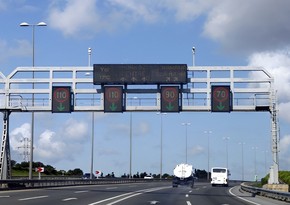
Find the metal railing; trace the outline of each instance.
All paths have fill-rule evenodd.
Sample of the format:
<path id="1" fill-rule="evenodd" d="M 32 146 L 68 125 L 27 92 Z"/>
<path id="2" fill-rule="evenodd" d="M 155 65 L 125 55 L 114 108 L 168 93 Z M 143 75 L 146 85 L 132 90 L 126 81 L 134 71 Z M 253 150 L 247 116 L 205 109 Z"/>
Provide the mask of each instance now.
<path id="1" fill-rule="evenodd" d="M 133 183 L 148 182 L 153 181 L 155 180 L 148 180 L 140 178 L 135 178 L 131 179 L 127 178 L 98 178 L 96 179 L 31 179 L 33 180 L 25 179 L 16 179 L 4 180 L 0 180 L 0 190 L 15 189 L 35 188 L 50 187 L 67 186 L 88 185 L 114 184 Z"/>
<path id="2" fill-rule="evenodd" d="M 252 193 L 253 196 L 258 195 L 267 197 L 278 200 L 290 202 L 290 193 L 288 192 L 278 191 L 266 189 L 256 187 L 249 185 L 245 184 L 247 183 L 242 183 L 241 185 L 241 189 L 244 191 L 251 193 Z"/>

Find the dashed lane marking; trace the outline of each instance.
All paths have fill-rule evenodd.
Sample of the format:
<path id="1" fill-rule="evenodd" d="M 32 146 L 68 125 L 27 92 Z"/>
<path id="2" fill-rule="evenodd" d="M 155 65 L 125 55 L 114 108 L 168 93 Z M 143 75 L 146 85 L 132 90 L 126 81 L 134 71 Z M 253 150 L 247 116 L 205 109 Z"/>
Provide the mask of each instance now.
<path id="1" fill-rule="evenodd" d="M 90 191 L 87 190 L 83 190 L 85 191 L 75 191 L 74 193 L 78 194 L 79 193 L 85 193 Z"/>
<path id="2" fill-rule="evenodd" d="M 19 199 L 17 200 L 21 201 L 33 200 L 37 199 L 46 198 L 49 196 L 37 196 L 36 197 L 32 197 Z"/>
<path id="3" fill-rule="evenodd" d="M 77 198 L 68 198 L 61 200 L 65 202 L 66 201 L 77 200 Z"/>

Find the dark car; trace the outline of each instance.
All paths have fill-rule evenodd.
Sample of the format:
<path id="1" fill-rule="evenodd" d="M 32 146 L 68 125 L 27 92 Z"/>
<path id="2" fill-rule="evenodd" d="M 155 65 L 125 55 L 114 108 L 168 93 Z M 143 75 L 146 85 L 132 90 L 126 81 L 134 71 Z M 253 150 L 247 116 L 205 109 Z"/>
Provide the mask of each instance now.
<path id="1" fill-rule="evenodd" d="M 82 179 L 90 179 L 90 173 L 85 173 L 82 177 Z M 95 179 L 96 178 L 93 173 L 92 179 Z"/>

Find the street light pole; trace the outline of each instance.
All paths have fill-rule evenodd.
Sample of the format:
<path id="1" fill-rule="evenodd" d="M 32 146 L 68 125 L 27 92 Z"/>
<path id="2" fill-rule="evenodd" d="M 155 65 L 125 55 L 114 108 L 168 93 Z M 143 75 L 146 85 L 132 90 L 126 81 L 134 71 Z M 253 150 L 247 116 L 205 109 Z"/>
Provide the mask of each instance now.
<path id="1" fill-rule="evenodd" d="M 34 70 L 35 61 L 35 27 L 38 26 L 47 26 L 47 24 L 43 22 L 39 22 L 38 24 L 28 24 L 27 22 L 23 22 L 19 25 L 22 27 L 32 27 L 32 65 Z M 31 126 L 31 131 L 30 148 L 30 155 L 29 172 L 29 179 L 31 179 L 33 178 L 32 174 L 33 162 L 33 156 L 34 132 L 34 111 L 32 111 Z M 34 94 L 32 94 L 32 106 L 34 106 Z M 32 77 L 34 80 L 34 71 L 32 73 Z M 34 89 L 34 83 L 32 83 L 32 89 Z"/>
<path id="2" fill-rule="evenodd" d="M 94 111 L 92 111 L 92 123 L 91 127 L 92 131 L 91 142 L 91 166 L 90 175 L 90 179 L 93 179 L 93 171 L 94 165 L 93 167 L 94 159 Z M 91 64 L 91 57 L 92 49 L 90 48 L 88 48 L 88 65 L 90 68 Z M 92 105 L 94 105 L 94 93 L 93 96 L 93 100 Z"/>
<path id="3" fill-rule="evenodd" d="M 228 140 L 231 138 L 229 137 L 224 137 L 223 140 L 226 140 L 226 167 L 229 168 L 228 163 Z"/>
<path id="4" fill-rule="evenodd" d="M 130 113 L 130 158 L 129 173 L 129 178 L 132 178 L 132 138 L 133 134 L 132 129 L 132 110 Z M 137 98 L 139 97 L 134 96 L 131 102 L 131 106 L 132 105 L 132 101 L 135 100 L 139 99 Z"/>
<path id="5" fill-rule="evenodd" d="M 207 175 L 207 179 L 208 181 L 210 177 L 209 176 L 210 162 L 210 146 L 209 139 L 210 141 L 209 137 L 210 139 L 209 135 L 213 132 L 211 131 L 204 131 L 205 134 L 207 134 L 207 138 L 208 148 L 208 161 L 207 159 L 208 162 L 207 167 L 208 165 L 208 169 L 207 172 L 208 170 Z"/>
<path id="6" fill-rule="evenodd" d="M 254 173 L 255 181 L 257 181 L 257 165 L 256 152 L 258 148 L 259 147 L 252 147 L 252 148 L 254 151 Z"/>
<path id="7" fill-rule="evenodd" d="M 242 148 L 242 181 L 244 181 L 244 144 L 246 143 L 243 142 L 238 143 L 241 144 Z"/>
<path id="8" fill-rule="evenodd" d="M 187 150 L 188 146 L 186 145 L 188 144 L 187 140 L 188 142 L 187 137 L 188 139 L 187 134 L 187 126 L 191 125 L 192 124 L 188 122 L 186 123 L 182 123 L 183 126 L 185 126 L 185 132 L 186 130 L 185 137 L 185 160 L 186 158 L 185 162 L 187 165 L 187 159 L 188 151 Z"/>
<path id="9" fill-rule="evenodd" d="M 132 178 L 132 110 L 130 113 L 130 165 L 129 170 L 130 168 L 129 173 L 129 178 Z"/>
<path id="10" fill-rule="evenodd" d="M 166 114 L 167 113 L 157 113 L 158 116 L 160 114 L 160 179 L 162 179 L 162 173 L 163 157 L 163 116 L 161 116 Z"/>

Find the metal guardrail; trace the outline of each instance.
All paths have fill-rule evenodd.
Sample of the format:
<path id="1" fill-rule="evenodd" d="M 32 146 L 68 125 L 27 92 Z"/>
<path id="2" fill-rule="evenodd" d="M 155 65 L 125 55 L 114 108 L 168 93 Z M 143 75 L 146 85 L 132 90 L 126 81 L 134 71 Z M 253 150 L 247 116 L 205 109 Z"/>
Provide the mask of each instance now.
<path id="1" fill-rule="evenodd" d="M 272 190 L 260 188 L 251 186 L 244 183 L 241 184 L 241 189 L 247 192 L 252 193 L 253 196 L 258 195 L 268 197 L 274 199 L 283 201 L 290 202 L 290 194 L 289 192 L 285 192 Z"/>
<path id="2" fill-rule="evenodd" d="M 36 188 L 48 187 L 67 186 L 88 185 L 92 185 L 111 184 L 132 183 L 155 181 L 153 180 L 152 180 L 136 178 L 131 179 L 127 178 L 99 178 L 97 179 L 52 179 L 36 179 L 28 180 L 18 179 L 4 180 L 0 180 L 0 190 L 15 189 Z"/>

